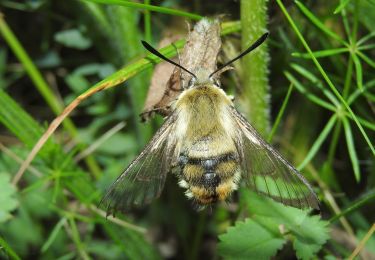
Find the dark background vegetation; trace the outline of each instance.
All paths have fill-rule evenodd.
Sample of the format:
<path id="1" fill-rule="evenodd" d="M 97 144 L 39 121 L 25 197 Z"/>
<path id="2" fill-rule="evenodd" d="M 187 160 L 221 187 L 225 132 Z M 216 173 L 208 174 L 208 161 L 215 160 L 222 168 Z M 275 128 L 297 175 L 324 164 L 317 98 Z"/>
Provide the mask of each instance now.
<path id="1" fill-rule="evenodd" d="M 375 30 L 375 4 L 374 0 L 338 1 L 268 2 L 268 42 L 271 121 L 273 125 L 283 103 L 286 107 L 272 142 L 303 174 L 313 184 L 322 204 L 322 221 L 301 211 L 286 208 L 242 190 L 227 204 L 221 204 L 200 212 L 195 211 L 178 186 L 174 176 L 169 177 L 161 197 L 145 208 L 127 214 L 105 219 L 105 212 L 97 208 L 101 196 L 113 181 L 140 151 L 160 125 L 161 117 L 143 125 L 139 121 L 153 69 L 140 72 L 119 86 L 95 94 L 81 103 L 47 143 L 16 186 L 11 183 L 20 165 L 49 124 L 65 106 L 93 85 L 125 66 L 142 58 L 146 53 L 139 41 L 145 38 L 155 46 L 167 31 L 186 35 L 185 21 L 196 22 L 186 17 L 140 8 L 94 3 L 104 1 L 0 0 L 1 33 L 4 37 L 4 23 L 8 25 L 37 69 L 29 69 L 22 57 L 15 55 L 14 42 L 0 37 L 0 258 L 51 259 L 144 259 L 163 258 L 178 259 L 255 257 L 259 259 L 274 256 L 281 259 L 319 257 L 329 259 L 349 257 L 357 247 L 365 245 L 357 257 L 364 259 L 375 259 L 374 221 L 375 173 L 373 148 L 352 118 L 358 119 L 370 141 L 374 142 Z M 152 4 L 203 16 L 225 14 L 223 21 L 241 20 L 239 1 L 189 1 L 167 0 Z M 224 75 L 223 84 L 228 92 L 235 93 L 240 76 L 232 72 Z M 288 14 L 322 67 L 321 72 L 308 53 L 292 24 L 285 18 Z M 240 50 L 241 31 L 223 37 L 224 45 L 231 44 Z M 262 233 L 270 244 L 252 247 Z M 332 85 L 353 111 L 352 116 L 333 91 Z M 35 77 L 40 72 L 47 89 Z M 89 155 L 81 153 L 88 148 L 94 148 Z M 268 216 L 271 221 L 264 223 L 261 216 Z M 304 216 L 306 221 L 298 222 L 298 216 Z M 291 91 L 290 99 L 286 98 L 289 87 Z M 325 75 L 333 82 L 330 87 Z"/>

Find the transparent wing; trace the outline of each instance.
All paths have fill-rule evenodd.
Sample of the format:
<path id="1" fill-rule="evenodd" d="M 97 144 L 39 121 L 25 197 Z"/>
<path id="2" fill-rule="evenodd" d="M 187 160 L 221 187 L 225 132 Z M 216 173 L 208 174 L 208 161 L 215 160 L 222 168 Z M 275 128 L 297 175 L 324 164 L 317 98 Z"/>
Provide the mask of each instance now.
<path id="1" fill-rule="evenodd" d="M 123 212 L 132 208 L 141 206 L 150 202 L 161 194 L 165 182 L 166 174 L 170 171 L 171 165 L 175 158 L 174 154 L 175 142 L 173 138 L 170 134 L 173 128 L 175 119 L 173 113 L 164 123 L 154 136 L 146 147 L 141 153 L 116 180 L 109 189 L 103 198 L 100 204 L 107 208 L 107 215 L 113 214 L 118 211 Z"/>
<path id="2" fill-rule="evenodd" d="M 234 108 L 232 108 L 232 114 L 239 128 L 239 137 L 236 141 L 241 163 L 242 174 L 245 181 L 248 186 L 259 193 L 267 196 L 286 205 L 293 206 L 299 208 L 305 208 L 309 207 L 319 209 L 319 202 L 315 194 L 305 178 L 273 148 L 267 143 L 263 139 L 241 114 Z"/>

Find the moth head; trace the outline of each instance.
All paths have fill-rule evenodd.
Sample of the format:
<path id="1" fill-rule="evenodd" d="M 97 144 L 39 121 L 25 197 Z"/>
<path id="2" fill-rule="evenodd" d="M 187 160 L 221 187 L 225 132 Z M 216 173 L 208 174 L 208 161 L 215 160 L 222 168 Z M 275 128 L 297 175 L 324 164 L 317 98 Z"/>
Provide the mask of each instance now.
<path id="1" fill-rule="evenodd" d="M 188 86 L 188 88 L 192 88 L 210 84 L 214 84 L 215 86 L 220 87 L 219 79 L 215 77 L 210 77 L 211 71 L 209 71 L 206 69 L 201 67 L 194 70 L 193 73 L 195 76 L 196 77 L 193 76 L 190 80 Z"/>
<path id="2" fill-rule="evenodd" d="M 191 80 L 189 81 L 188 88 L 196 87 L 202 85 L 213 84 L 219 87 L 219 82 L 217 76 L 222 72 L 227 69 L 230 64 L 246 55 L 259 46 L 267 39 L 268 33 L 265 33 L 249 47 L 244 51 L 236 57 L 227 62 L 212 72 L 210 72 L 203 68 L 197 68 L 192 72 L 185 68 L 181 65 L 173 61 L 166 57 L 151 46 L 151 45 L 144 41 L 142 41 L 143 46 L 150 52 L 155 55 L 164 60 L 178 67 L 186 72 L 192 76 Z"/>

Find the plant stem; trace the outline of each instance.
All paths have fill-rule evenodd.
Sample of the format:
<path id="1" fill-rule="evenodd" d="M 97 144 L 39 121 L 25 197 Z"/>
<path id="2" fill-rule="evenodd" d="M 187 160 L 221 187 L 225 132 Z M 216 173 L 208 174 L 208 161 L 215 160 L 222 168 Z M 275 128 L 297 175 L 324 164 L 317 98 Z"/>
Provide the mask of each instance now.
<path id="1" fill-rule="evenodd" d="M 267 68 L 269 59 L 266 46 L 263 44 L 253 53 L 244 57 L 242 61 L 242 65 L 243 69 L 242 74 L 242 92 L 239 97 L 239 103 L 240 107 L 261 134 L 265 136 L 270 128 L 270 108 L 269 97 L 268 72 Z M 266 10 L 266 0 L 241 0 L 241 15 L 242 37 L 242 50 L 248 47 L 266 31 L 266 23 L 267 19 Z"/>

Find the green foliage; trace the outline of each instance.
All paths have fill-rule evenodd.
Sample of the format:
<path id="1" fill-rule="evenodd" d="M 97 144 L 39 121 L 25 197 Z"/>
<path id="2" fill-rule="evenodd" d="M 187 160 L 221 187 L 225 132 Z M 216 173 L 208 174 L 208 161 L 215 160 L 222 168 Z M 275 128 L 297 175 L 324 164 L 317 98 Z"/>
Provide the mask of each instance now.
<path id="1" fill-rule="evenodd" d="M 0 2 L 0 34 L 2 42 L 0 51 L 0 259 L 159 259 L 163 258 L 214 259 L 222 257 L 226 259 L 326 259 L 347 258 L 359 245 L 364 245 L 360 255 L 374 258 L 374 236 L 367 236 L 374 218 L 375 178 L 374 145 L 375 30 L 375 6 L 372 0 L 340 0 L 321 3 L 305 1 L 288 2 L 277 0 L 277 5 L 258 0 L 242 1 L 242 5 L 229 1 L 218 1 L 215 5 L 201 1 L 137 1 L 114 0 L 49 1 L 43 0 L 18 2 L 5 0 Z M 256 59 L 256 52 L 248 56 L 246 62 L 235 64 L 249 80 L 244 85 L 234 72 L 222 74 L 222 84 L 227 92 L 237 92 L 237 101 L 256 118 L 263 131 L 273 124 L 272 131 L 268 138 L 302 173 L 312 184 L 321 202 L 323 219 L 304 210 L 287 207 L 242 188 L 227 204 L 220 204 L 199 212 L 195 211 L 172 176 L 167 180 L 162 196 L 144 209 L 106 218 L 104 212 L 97 208 L 100 198 L 108 187 L 141 150 L 161 123 L 160 118 L 141 125 L 138 115 L 142 110 L 152 74 L 152 67 L 161 60 L 145 54 L 139 40 L 147 39 L 154 47 L 166 35 L 186 35 L 186 18 L 192 24 L 203 17 L 222 14 L 224 9 L 226 14 L 222 35 L 235 34 L 223 37 L 223 48 L 232 47 L 235 54 L 240 51 L 240 38 L 245 42 L 261 32 L 270 31 L 267 50 Z M 48 141 L 16 185 L 16 172 L 48 125 L 63 109 L 80 95 L 83 100 Z M 185 42 L 183 36 L 160 51 L 168 57 L 175 57 Z M 254 86 L 261 77 L 262 91 Z M 266 4 L 268 8 L 269 22 L 266 26 Z M 253 13 L 255 4 L 262 12 Z M 221 57 L 220 63 L 232 57 Z"/>
<path id="2" fill-rule="evenodd" d="M 85 37 L 79 30 L 75 29 L 68 29 L 70 30 L 66 30 L 58 32 L 54 35 L 54 37 L 55 41 L 67 47 L 71 48 L 75 48 L 80 50 L 84 50 L 89 48 L 93 45 L 90 39 Z"/>
<path id="3" fill-rule="evenodd" d="M 299 259 L 310 259 L 319 251 L 329 238 L 328 222 L 320 220 L 319 216 L 312 216 L 308 215 L 308 211 L 285 206 L 270 199 L 262 197 L 254 193 L 243 190 L 242 195 L 253 219 L 248 220 L 244 223 L 237 223 L 234 228 L 229 228 L 227 233 L 220 237 L 219 250 L 222 256 L 232 256 L 234 258 L 242 256 L 243 259 L 251 257 L 262 259 L 269 259 L 289 240 L 293 242 L 293 246 Z"/>
<path id="4" fill-rule="evenodd" d="M 218 237 L 221 241 L 218 246 L 219 254 L 227 259 L 269 259 L 275 255 L 277 251 L 282 247 L 285 242 L 281 235 L 274 232 L 267 224 L 263 223 L 264 226 L 251 219 L 247 219 L 243 222 L 237 222 L 234 227 L 229 228 L 227 233 Z"/>
<path id="5" fill-rule="evenodd" d="M 16 190 L 14 186 L 10 183 L 10 178 L 8 174 L 4 173 L 0 173 L 0 188 L 1 186 L 0 195 L 0 223 L 4 222 L 10 219 L 11 217 L 10 211 L 11 212 L 17 208 L 18 204 L 17 200 L 15 198 Z"/>

